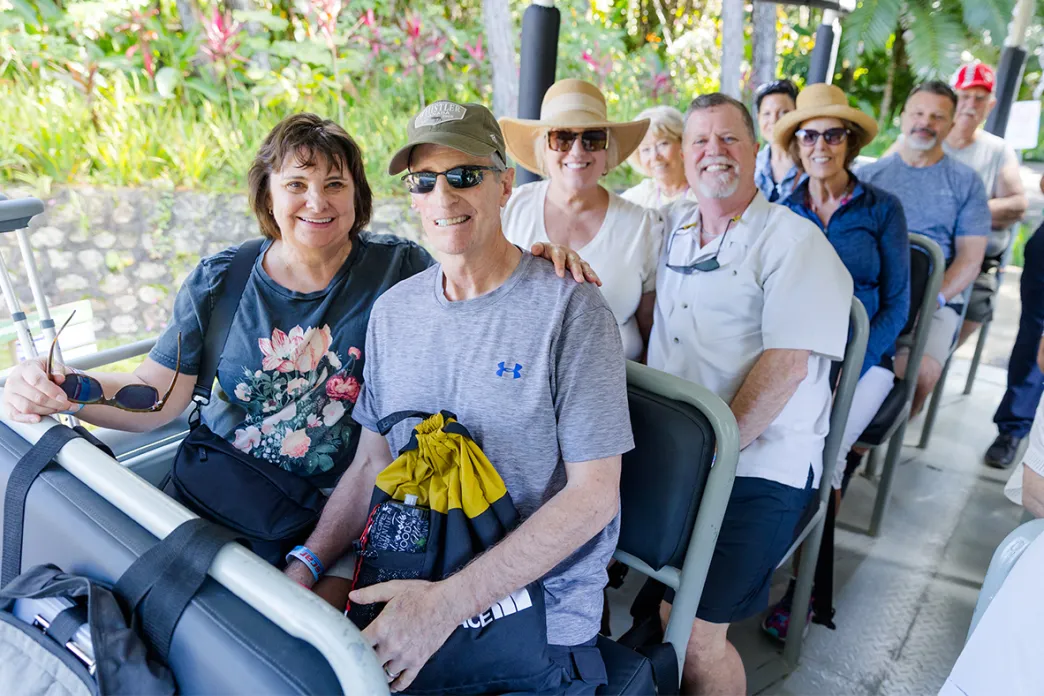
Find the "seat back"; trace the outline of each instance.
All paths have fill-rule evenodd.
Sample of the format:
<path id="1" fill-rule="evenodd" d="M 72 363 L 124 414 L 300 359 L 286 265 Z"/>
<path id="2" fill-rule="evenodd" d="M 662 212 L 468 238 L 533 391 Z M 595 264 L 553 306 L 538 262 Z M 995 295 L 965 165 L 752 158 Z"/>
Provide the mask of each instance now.
<path id="1" fill-rule="evenodd" d="M 632 383 L 628 387 L 629 408 L 635 448 L 624 455 L 621 476 L 621 526 L 618 548 L 635 556 L 657 570 L 667 566 L 682 567 L 701 499 L 713 462 L 715 436 L 713 428 L 706 415 L 696 405 L 669 398 L 649 388 Z"/>
<path id="2" fill-rule="evenodd" d="M 340 693 L 343 684 L 355 683 L 363 692 L 374 693 L 385 685 L 375 658 L 370 673 L 357 667 L 368 659 L 367 650 L 350 651 L 361 638 L 354 626 L 316 596 L 300 590 L 277 571 L 235 543 L 224 547 L 209 571 L 211 575 L 185 611 L 173 635 L 169 660 L 181 693 L 230 693 L 283 694 Z M 22 568 L 50 562 L 69 572 L 86 575 L 105 582 L 114 582 L 135 559 L 169 532 L 148 529 L 153 520 L 171 516 L 170 528 L 191 517 L 187 511 L 81 439 L 68 443 L 57 458 L 61 466 L 50 465 L 33 485 L 26 500 Z M 6 423 L 0 423 L 0 484 L 5 490 L 14 465 L 30 447 L 23 434 L 34 439 L 50 426 Z M 300 615 L 301 625 L 280 618 Z"/>
<path id="3" fill-rule="evenodd" d="M 1035 519 L 1021 525 L 1011 532 L 1000 544 L 993 555 L 980 591 L 966 639 L 970 638 L 981 618 L 1000 589 L 1008 575 L 1025 551 L 1044 531 L 1044 519 Z"/>
<path id="4" fill-rule="evenodd" d="M 624 456 L 621 480 L 621 534 L 615 558 L 649 577 L 659 580 L 676 591 L 664 642 L 672 644 L 681 666 L 724 513 L 731 493 L 739 451 L 739 432 L 732 412 L 721 399 L 703 387 L 630 361 L 627 366 L 630 414 L 636 448 Z"/>
<path id="5" fill-rule="evenodd" d="M 907 371 L 902 382 L 905 388 L 903 403 L 908 402 L 912 398 L 931 323 L 931 319 L 937 306 L 937 297 L 942 285 L 945 268 L 944 257 L 938 244 L 923 235 L 913 233 L 909 234 L 911 257 L 911 298 L 910 315 L 902 335 L 913 333 L 910 349 Z"/>

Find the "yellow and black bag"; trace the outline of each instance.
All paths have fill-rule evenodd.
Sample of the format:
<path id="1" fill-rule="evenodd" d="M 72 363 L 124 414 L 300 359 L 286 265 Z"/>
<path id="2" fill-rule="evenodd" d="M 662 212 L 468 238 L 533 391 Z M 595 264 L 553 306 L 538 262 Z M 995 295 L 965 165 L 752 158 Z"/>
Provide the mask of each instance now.
<path id="1" fill-rule="evenodd" d="M 408 418 L 423 418 L 398 456 L 377 478 L 367 525 L 356 546 L 357 562 L 353 590 L 396 579 L 420 579 L 436 581 L 449 576 L 499 541 L 521 522 L 502 478 L 463 425 L 448 411 L 432 415 L 418 412 L 398 412 L 379 421 L 378 428 L 384 435 L 396 424 Z M 548 658 L 543 587 L 539 581 L 522 588 L 479 615 L 463 622 L 428 662 L 406 693 L 420 694 L 497 693 L 512 691 L 546 691 L 558 685 L 561 671 Z M 384 605 L 354 605 L 348 607 L 347 615 L 362 629 L 375 619 Z"/>

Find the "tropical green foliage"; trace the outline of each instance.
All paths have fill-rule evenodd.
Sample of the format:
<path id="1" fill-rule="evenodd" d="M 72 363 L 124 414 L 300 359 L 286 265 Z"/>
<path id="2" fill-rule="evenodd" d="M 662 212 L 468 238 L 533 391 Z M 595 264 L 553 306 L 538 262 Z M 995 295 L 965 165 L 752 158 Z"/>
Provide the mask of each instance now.
<path id="1" fill-rule="evenodd" d="M 482 22 L 483 0 L 425 3 L 397 0 L 0 0 L 0 180 L 203 187 L 219 189 L 241 188 L 252 157 L 265 133 L 283 116 L 306 109 L 337 120 L 358 139 L 365 152 L 373 184 L 383 195 L 397 189 L 383 171 L 388 155 L 400 144 L 408 116 L 439 97 L 492 103 L 492 70 Z M 600 84 L 608 97 L 612 117 L 625 118 L 654 103 L 683 104 L 694 95 L 718 88 L 721 0 L 565 0 L 557 3 L 563 17 L 557 74 L 581 76 Z M 845 20 L 838 81 L 864 110 L 878 115 L 884 105 L 886 127 L 915 80 L 930 74 L 947 76 L 964 56 L 995 60 L 1013 0 L 866 0 Z M 821 11 L 779 5 L 779 73 L 803 81 Z M 1036 85 L 1041 73 L 1036 54 L 1026 72 L 1027 90 Z M 528 1 L 510 0 L 511 20 L 517 29 Z M 612 184 L 621 186 L 633 174 L 626 166 L 613 173 Z M 886 148 L 890 129 L 875 147 Z"/>

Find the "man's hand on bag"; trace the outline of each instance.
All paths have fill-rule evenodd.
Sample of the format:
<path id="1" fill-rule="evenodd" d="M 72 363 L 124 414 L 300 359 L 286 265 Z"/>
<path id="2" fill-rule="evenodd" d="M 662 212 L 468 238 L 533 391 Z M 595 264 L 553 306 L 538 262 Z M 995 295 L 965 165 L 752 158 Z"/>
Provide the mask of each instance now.
<path id="1" fill-rule="evenodd" d="M 361 604 L 387 603 L 376 619 L 362 632 L 375 651 L 388 679 L 392 691 L 401 691 L 409 687 L 421 669 L 438 649 L 443 645 L 460 621 L 453 600 L 446 595 L 443 584 L 417 580 L 395 580 L 354 591 L 349 596 L 350 602 Z"/>

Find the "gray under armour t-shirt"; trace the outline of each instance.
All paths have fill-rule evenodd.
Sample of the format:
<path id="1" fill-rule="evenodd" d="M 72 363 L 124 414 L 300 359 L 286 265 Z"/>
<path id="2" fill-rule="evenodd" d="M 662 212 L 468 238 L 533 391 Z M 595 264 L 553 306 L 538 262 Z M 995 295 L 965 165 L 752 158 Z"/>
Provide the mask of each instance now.
<path id="1" fill-rule="evenodd" d="M 925 235 L 940 245 L 948 266 L 955 253 L 956 238 L 962 236 L 987 236 L 990 232 L 992 223 L 983 182 L 973 169 L 946 155 L 933 166 L 918 168 L 907 165 L 897 153 L 857 169 L 856 173 L 863 182 L 872 184 L 898 197 L 902 204 L 909 231 Z"/>
<path id="2" fill-rule="evenodd" d="M 566 485 L 565 462 L 583 462 L 623 454 L 634 447 L 629 418 L 624 357 L 617 323 L 596 286 L 556 277 L 551 263 L 526 253 L 503 286 L 472 300 L 449 302 L 444 295 L 441 265 L 433 267 L 394 286 L 374 303 L 368 327 L 364 386 L 352 415 L 356 421 L 372 431 L 380 419 L 398 411 L 452 412 L 469 431 L 501 475 L 519 513 L 525 520 Z M 610 524 L 544 577 L 549 644 L 575 645 L 593 638 L 599 630 L 607 566 L 619 535 L 619 515 Z M 398 424 L 387 436 L 393 454 L 406 445 L 417 418 Z"/>

